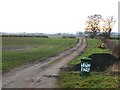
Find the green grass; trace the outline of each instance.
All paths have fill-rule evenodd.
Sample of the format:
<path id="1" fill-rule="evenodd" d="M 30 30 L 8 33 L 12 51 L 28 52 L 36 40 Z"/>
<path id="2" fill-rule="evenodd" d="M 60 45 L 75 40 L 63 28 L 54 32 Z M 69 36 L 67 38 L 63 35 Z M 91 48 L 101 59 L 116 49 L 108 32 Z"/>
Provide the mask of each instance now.
<path id="1" fill-rule="evenodd" d="M 91 55 L 97 53 L 95 54 L 100 53 L 111 53 L 110 50 L 106 49 L 101 49 L 97 47 L 102 43 L 100 40 L 94 39 L 87 39 L 87 43 L 88 43 L 87 49 L 86 49 L 84 54 L 83 55 L 79 57 L 74 60 L 73 60 L 70 62 L 69 63 L 70 65 L 74 64 L 72 65 L 77 64 L 81 63 L 80 62 L 80 59 L 84 57 L 87 57 Z"/>
<path id="2" fill-rule="evenodd" d="M 2 47 L 2 37 L 0 35 L 0 71 L 2 68 L 2 49 L 1 51 Z"/>
<path id="3" fill-rule="evenodd" d="M 0 51 L 0 71 L 2 68 L 2 51 Z"/>
<path id="4" fill-rule="evenodd" d="M 72 72 L 64 72 L 62 75 L 61 73 L 60 80 L 59 84 L 60 82 L 60 87 L 63 88 L 114 88 L 118 87 L 118 83 L 119 85 L 118 81 L 118 77 L 116 76 L 105 76 L 104 74 L 96 72 L 92 72 L 91 74 L 93 75 L 86 77 L 82 77 L 80 76 L 80 72 L 75 72 L 76 71 Z"/>
<path id="5" fill-rule="evenodd" d="M 26 49 L 23 48 L 23 50 L 6 50 L 2 51 L 2 66 L 3 72 L 9 71 L 9 70 L 13 68 L 29 62 L 32 62 L 37 60 L 41 61 L 47 59 L 47 58 L 56 54 L 64 50 L 69 48 L 74 45 L 77 40 L 78 39 L 72 38 L 73 39 L 65 38 L 66 39 L 60 38 L 42 38 L 28 37 L 30 38 L 26 37 L 5 37 L 1 40 L 3 41 L 2 44 L 3 48 L 12 47 L 17 47 L 15 46 L 22 47 L 29 47 L 28 49 L 24 48 Z M 31 48 L 34 47 L 36 48 Z"/>
<path id="6" fill-rule="evenodd" d="M 116 75 L 113 76 L 105 75 L 105 72 L 99 72 L 93 71 L 91 72 L 91 76 L 85 77 L 80 76 L 80 72 L 81 73 L 78 69 L 78 71 L 70 70 L 62 70 L 64 71 L 60 73 L 59 83 L 59 87 L 62 88 L 114 88 L 118 87 L 118 76 Z M 68 67 L 72 67 L 75 66 L 75 65 L 80 63 L 80 58 L 85 57 L 87 57 L 92 54 L 99 53 L 109 53 L 111 52 L 107 49 L 99 49 L 98 47 L 101 43 L 101 41 L 96 39 L 87 39 L 88 45 L 88 46 L 84 54 L 83 55 L 78 57 L 70 62 L 69 61 Z"/>

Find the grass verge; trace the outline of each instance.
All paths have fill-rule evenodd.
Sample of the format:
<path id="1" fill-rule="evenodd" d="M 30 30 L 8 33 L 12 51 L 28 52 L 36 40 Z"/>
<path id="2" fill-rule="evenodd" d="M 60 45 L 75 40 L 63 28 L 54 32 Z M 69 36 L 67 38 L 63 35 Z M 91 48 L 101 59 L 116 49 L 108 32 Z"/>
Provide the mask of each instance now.
<path id="1" fill-rule="evenodd" d="M 119 82 L 118 77 L 117 75 L 109 76 L 111 75 L 106 75 L 105 72 L 99 71 L 101 72 L 93 71 L 91 72 L 91 76 L 85 77 L 80 76 L 80 72 L 81 74 L 80 70 L 76 70 L 72 69 L 72 68 L 78 64 L 78 66 L 80 62 L 80 58 L 85 57 L 87 57 L 91 55 L 91 54 L 100 53 L 112 53 L 107 49 L 101 49 L 97 47 L 101 44 L 101 41 L 97 39 L 87 39 L 88 45 L 88 46 L 85 52 L 82 56 L 80 56 L 70 62 L 69 61 L 68 67 L 71 67 L 71 69 L 66 69 L 64 70 L 60 73 L 59 82 L 59 87 L 62 88 L 115 88 L 119 87 Z"/>

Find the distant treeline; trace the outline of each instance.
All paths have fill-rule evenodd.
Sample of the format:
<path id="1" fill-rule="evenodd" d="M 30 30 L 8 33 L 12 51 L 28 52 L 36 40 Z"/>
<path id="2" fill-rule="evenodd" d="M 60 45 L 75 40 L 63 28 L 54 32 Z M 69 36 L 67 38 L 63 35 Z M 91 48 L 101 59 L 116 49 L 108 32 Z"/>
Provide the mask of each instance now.
<path id="1" fill-rule="evenodd" d="M 37 37 L 44 38 L 48 38 L 50 37 L 46 35 L 38 36 L 34 35 L 36 36 L 32 35 L 2 35 L 2 37 Z M 77 38 L 74 36 L 62 36 L 62 38 Z"/>
<path id="2" fill-rule="evenodd" d="M 43 35 L 45 36 L 40 36 L 28 35 L 30 36 L 26 35 L 2 35 L 2 37 L 40 37 L 44 38 L 48 38 L 50 37 Z"/>
<path id="3" fill-rule="evenodd" d="M 63 36 L 63 38 L 77 38 L 74 36 Z"/>

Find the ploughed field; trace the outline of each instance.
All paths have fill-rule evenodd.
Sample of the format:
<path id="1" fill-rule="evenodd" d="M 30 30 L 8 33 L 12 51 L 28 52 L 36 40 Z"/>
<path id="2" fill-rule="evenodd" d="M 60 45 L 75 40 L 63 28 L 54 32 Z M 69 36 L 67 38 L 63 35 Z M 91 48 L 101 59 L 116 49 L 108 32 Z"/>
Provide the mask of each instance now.
<path id="1" fill-rule="evenodd" d="M 71 47 L 76 43 L 77 39 L 73 38 L 45 38 L 29 37 L 3 37 L 2 40 L 2 67 L 3 73 L 8 71 L 15 67 L 22 65 L 29 62 L 38 61 L 42 61 L 46 59 L 51 56 L 53 56 Z"/>

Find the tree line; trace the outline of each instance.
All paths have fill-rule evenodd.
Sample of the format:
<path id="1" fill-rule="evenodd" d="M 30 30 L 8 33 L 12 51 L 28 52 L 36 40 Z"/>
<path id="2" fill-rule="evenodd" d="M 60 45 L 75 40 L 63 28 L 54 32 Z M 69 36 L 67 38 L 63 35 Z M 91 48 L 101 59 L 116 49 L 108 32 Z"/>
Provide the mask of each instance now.
<path id="1" fill-rule="evenodd" d="M 103 37 L 106 38 L 110 38 L 110 34 L 116 21 L 114 17 L 112 16 L 106 17 L 108 18 L 102 18 L 104 17 L 100 14 L 93 14 L 95 15 L 91 15 L 87 17 L 86 23 L 85 27 L 86 25 L 85 30 L 85 32 L 87 32 L 91 33 L 91 37 L 93 37 L 94 38 L 98 32 L 102 32 Z"/>

